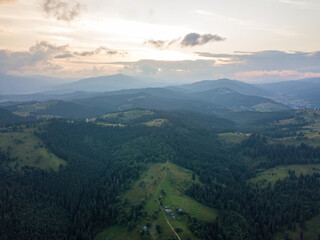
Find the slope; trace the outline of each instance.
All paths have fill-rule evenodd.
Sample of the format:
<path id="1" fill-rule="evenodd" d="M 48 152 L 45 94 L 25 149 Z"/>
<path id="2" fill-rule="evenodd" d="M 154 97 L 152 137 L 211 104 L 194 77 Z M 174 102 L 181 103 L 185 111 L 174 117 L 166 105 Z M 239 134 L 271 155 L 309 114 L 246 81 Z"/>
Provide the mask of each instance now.
<path id="1" fill-rule="evenodd" d="M 136 204 L 143 203 L 145 214 L 137 225 L 132 228 L 118 225 L 110 227 L 96 236 L 94 240 L 129 239 L 133 240 L 144 239 L 168 239 L 177 235 L 182 239 L 197 239 L 188 228 L 188 220 L 189 216 L 197 218 L 204 221 L 211 221 L 215 219 L 217 215 L 217 210 L 205 206 L 194 200 L 184 194 L 185 190 L 194 182 L 201 183 L 196 175 L 193 180 L 193 172 L 171 163 L 166 163 L 155 163 L 149 164 L 148 170 L 136 181 L 132 184 L 132 188 L 128 191 L 122 194 L 121 198 L 123 202 L 127 201 L 131 204 Z M 144 226 L 149 226 L 145 234 L 142 230 Z"/>
<path id="2" fill-rule="evenodd" d="M 189 92 L 198 92 L 210 90 L 220 88 L 229 88 L 229 89 L 242 94 L 248 95 L 261 96 L 265 96 L 269 94 L 267 90 L 262 89 L 256 86 L 250 84 L 235 80 L 225 79 L 220 79 L 218 80 L 208 80 L 197 82 L 191 84 L 179 86 L 175 87 L 175 89 L 180 89 Z"/>
<path id="3" fill-rule="evenodd" d="M 91 91 L 96 92 L 113 91 L 125 89 L 138 88 L 146 87 L 148 85 L 145 82 L 129 76 L 121 74 L 114 74 L 116 75 L 112 75 L 96 77 L 83 79 L 72 83 L 60 86 L 60 89 L 67 89 L 70 91 Z"/>
<path id="4" fill-rule="evenodd" d="M 278 111 L 287 109 L 286 107 L 275 102 L 267 98 L 255 96 L 250 96 L 238 93 L 234 91 L 227 88 L 217 88 L 209 91 L 201 92 L 194 93 L 192 96 L 200 100 L 209 102 L 227 107 L 234 110 L 244 110 L 261 111 L 265 112 L 272 111 Z"/>

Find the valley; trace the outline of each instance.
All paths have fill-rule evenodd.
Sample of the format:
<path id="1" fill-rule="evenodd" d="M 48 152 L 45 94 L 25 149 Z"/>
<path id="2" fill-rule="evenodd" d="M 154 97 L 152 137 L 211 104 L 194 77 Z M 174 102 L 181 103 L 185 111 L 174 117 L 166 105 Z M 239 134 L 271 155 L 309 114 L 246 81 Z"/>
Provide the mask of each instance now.
<path id="1" fill-rule="evenodd" d="M 124 90 L 94 94 L 86 94 L 77 99 L 26 102 L 5 105 L 0 118 L 0 179 L 2 183 L 0 190 L 6 194 L 0 195 L 0 202 L 7 206 L 0 214 L 0 231 L 8 233 L 7 239 L 19 239 L 26 234 L 30 238 L 37 238 L 38 234 L 54 239 L 70 239 L 74 237 L 85 240 L 194 239 L 250 240 L 261 239 L 280 240 L 295 239 L 302 234 L 312 240 L 317 240 L 320 197 L 320 140 L 319 134 L 320 112 L 315 109 L 295 110 L 264 97 L 246 95 L 258 89 L 241 83 L 225 80 L 216 82 L 206 81 L 177 88 L 153 88 Z M 31 218 L 37 220 L 36 228 L 27 221 Z"/>

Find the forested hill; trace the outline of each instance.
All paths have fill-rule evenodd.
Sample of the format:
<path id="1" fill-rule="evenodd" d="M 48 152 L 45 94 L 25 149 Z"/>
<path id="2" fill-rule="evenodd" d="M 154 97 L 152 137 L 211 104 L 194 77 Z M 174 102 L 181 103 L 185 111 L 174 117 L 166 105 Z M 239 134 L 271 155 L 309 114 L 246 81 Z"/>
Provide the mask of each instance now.
<path id="1" fill-rule="evenodd" d="M 140 230 L 141 234 L 138 239 L 150 239 L 150 235 L 140 229 L 134 230 L 146 216 L 146 209 L 145 200 L 132 205 L 120 197 L 122 193 L 132 188 L 132 184 L 147 170 L 148 164 L 170 162 L 190 170 L 199 177 L 199 182 L 194 182 L 185 192 L 193 199 L 207 206 L 217 209 L 218 217 L 212 221 L 200 221 L 194 214 L 188 217 L 189 228 L 193 235 L 200 239 L 246 240 L 269 239 L 284 227 L 293 228 L 297 222 L 303 227 L 305 222 L 318 214 L 320 197 L 320 174 L 298 176 L 292 171 L 289 177 L 277 181 L 274 186 L 250 181 L 262 168 L 267 169 L 276 165 L 299 164 L 320 164 L 319 148 L 302 145 L 300 146 L 272 145 L 263 137 L 253 134 L 240 144 L 230 144 L 220 139 L 214 129 L 204 122 L 196 124 L 194 119 L 185 123 L 184 118 L 167 118 L 163 124 L 118 124 L 78 121 L 55 120 L 39 125 L 34 134 L 42 140 L 48 151 L 67 162 L 57 171 L 41 170 L 37 168 L 25 167 L 20 170 L 11 167 L 10 162 L 17 161 L 1 149 L 0 182 L 0 202 L 2 207 L 0 213 L 0 231 L 1 239 L 93 239 L 97 233 L 111 226 L 121 226 L 136 231 Z"/>

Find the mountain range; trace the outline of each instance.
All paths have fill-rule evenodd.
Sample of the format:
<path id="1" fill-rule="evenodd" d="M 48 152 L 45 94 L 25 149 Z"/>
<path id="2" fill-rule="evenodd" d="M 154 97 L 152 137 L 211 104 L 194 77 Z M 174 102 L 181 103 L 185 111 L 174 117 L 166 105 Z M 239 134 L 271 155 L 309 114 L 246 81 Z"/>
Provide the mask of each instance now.
<path id="1" fill-rule="evenodd" d="M 320 78 L 307 79 L 265 84 L 251 84 L 231 79 L 206 80 L 189 84 L 170 86 L 166 86 L 164 81 L 152 79 L 141 79 L 120 74 L 84 79 L 70 83 L 62 84 L 54 84 L 44 81 L 40 84 L 39 79 L 16 77 L 5 75 L 0 75 L 0 105 L 11 111 L 22 114 L 58 116 L 72 118 L 87 118 L 96 117 L 107 112 L 111 112 L 139 108 L 161 110 L 187 110 L 211 114 L 239 111 L 255 111 L 260 112 L 283 111 L 291 108 L 320 107 Z M 32 85 L 36 86 L 32 94 L 28 94 Z M 29 88 L 25 87 L 26 83 L 31 84 Z"/>

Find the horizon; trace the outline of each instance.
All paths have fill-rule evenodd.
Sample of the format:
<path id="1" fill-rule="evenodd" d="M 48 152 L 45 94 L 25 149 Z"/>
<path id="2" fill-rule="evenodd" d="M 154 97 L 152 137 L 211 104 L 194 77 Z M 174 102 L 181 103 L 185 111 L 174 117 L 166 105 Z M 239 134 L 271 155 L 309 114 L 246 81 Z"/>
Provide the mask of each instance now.
<path id="1" fill-rule="evenodd" d="M 106 4 L 96 1 L 79 0 L 66 2 L 59 0 L 0 0 L 0 73 L 10 75 L 29 76 L 42 75 L 47 77 L 80 79 L 106 75 L 123 74 L 135 77 L 147 77 L 173 81 L 193 82 L 208 79 L 228 78 L 252 83 L 281 81 L 320 77 L 320 32 L 313 29 L 320 29 L 319 2 L 311 0 L 304 1 L 296 0 L 263 0 L 257 1 L 247 0 L 245 4 L 232 0 L 227 4 L 220 1 L 203 1 L 185 4 L 181 1 L 156 3 L 140 0 L 134 3 L 126 0 L 120 2 L 113 0 Z M 168 8 L 180 10 L 168 12 Z"/>
<path id="2" fill-rule="evenodd" d="M 295 82 L 312 80 L 316 79 L 320 79 L 320 77 L 301 78 L 295 79 L 270 80 L 258 81 L 242 80 L 231 78 L 221 77 L 223 78 L 209 79 L 199 79 L 192 81 L 187 81 L 178 79 L 171 82 L 166 81 L 166 79 L 155 78 L 146 76 L 140 76 L 130 75 L 122 73 L 116 73 L 108 75 L 100 75 L 81 78 L 70 78 L 56 77 L 41 75 L 13 75 L 0 73 L 0 76 L 3 75 L 11 77 L 16 77 L 18 78 L 40 80 L 53 85 L 63 85 L 68 84 L 75 83 L 79 81 L 106 77 L 121 76 L 130 77 L 136 80 L 140 80 L 145 81 L 146 85 L 148 83 L 145 79 L 157 81 L 160 83 L 168 84 L 166 86 L 176 86 L 201 82 L 206 81 L 213 81 L 226 80 L 242 82 L 248 84 L 256 85 L 263 84 L 271 84 L 283 82 Z M 148 88 L 148 86 L 145 87 Z"/>

